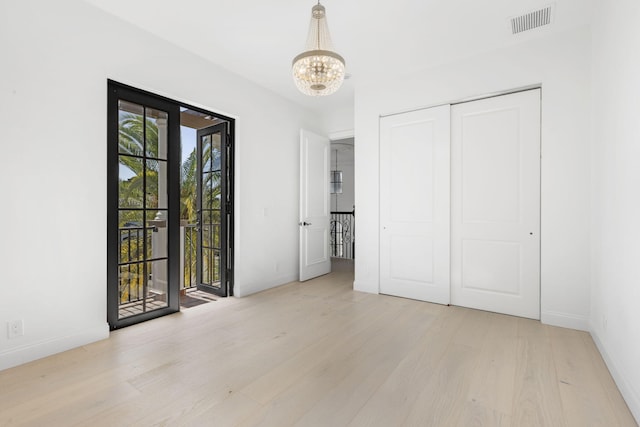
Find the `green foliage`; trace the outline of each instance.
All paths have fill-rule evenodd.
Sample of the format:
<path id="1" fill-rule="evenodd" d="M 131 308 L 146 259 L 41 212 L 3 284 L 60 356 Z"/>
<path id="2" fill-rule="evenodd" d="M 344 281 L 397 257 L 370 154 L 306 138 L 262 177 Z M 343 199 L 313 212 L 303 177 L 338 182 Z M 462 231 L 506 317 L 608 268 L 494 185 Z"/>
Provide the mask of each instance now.
<path id="1" fill-rule="evenodd" d="M 119 160 L 121 170 L 128 171 L 131 177 L 119 180 L 119 196 L 120 216 L 119 220 L 120 236 L 120 263 L 136 262 L 120 271 L 120 302 L 124 303 L 141 299 L 144 281 L 143 264 L 145 258 L 143 254 L 143 242 L 147 221 L 156 217 L 153 209 L 158 207 L 158 185 L 159 165 L 157 160 L 143 160 L 142 157 L 158 157 L 158 129 L 155 119 L 144 119 L 142 115 L 120 111 L 119 122 Z M 197 182 L 199 175 L 197 168 L 197 153 L 195 148 L 181 165 L 180 188 L 180 220 L 186 220 L 188 224 L 195 224 L 197 220 Z M 203 207 L 210 209 L 219 209 L 221 193 L 220 150 L 210 143 L 204 146 L 203 161 L 205 171 L 211 171 L 203 174 Z M 185 267 L 184 272 L 185 284 L 195 285 L 196 259 L 196 240 L 195 229 L 191 228 L 185 241 Z M 219 215 L 215 212 L 212 218 L 203 219 L 203 227 L 208 228 L 206 223 L 220 223 Z M 211 267 L 214 275 L 218 275 L 218 261 L 212 266 L 207 265 L 213 260 L 205 260 L 207 272 Z M 127 210 L 127 208 L 138 209 L 147 207 L 147 218 L 143 218 L 142 211 Z M 213 238 L 213 244 L 218 246 L 220 237 L 214 233 L 208 239 Z M 149 240 L 147 246 L 152 247 Z"/>
<path id="2" fill-rule="evenodd" d="M 142 158 L 132 156 L 143 156 L 145 149 L 148 156 L 157 156 L 158 138 L 157 126 L 154 120 L 150 119 L 143 120 L 142 115 L 121 112 L 119 119 L 119 161 L 122 167 L 131 171 L 134 175 L 126 180 L 120 180 L 119 191 L 119 207 L 124 208 L 142 208 L 146 200 L 146 207 L 153 208 L 158 206 L 158 161 L 150 160 L 144 162 Z M 120 224 L 135 221 L 131 218 L 120 218 Z M 145 145 L 145 127 L 146 129 L 146 148 Z M 144 192 L 146 179 L 146 195 Z"/>
<path id="3" fill-rule="evenodd" d="M 188 223 L 195 223 L 196 219 L 196 194 L 197 164 L 196 150 L 195 147 L 182 165 L 181 172 L 181 207 L 180 218 L 188 221 Z"/>

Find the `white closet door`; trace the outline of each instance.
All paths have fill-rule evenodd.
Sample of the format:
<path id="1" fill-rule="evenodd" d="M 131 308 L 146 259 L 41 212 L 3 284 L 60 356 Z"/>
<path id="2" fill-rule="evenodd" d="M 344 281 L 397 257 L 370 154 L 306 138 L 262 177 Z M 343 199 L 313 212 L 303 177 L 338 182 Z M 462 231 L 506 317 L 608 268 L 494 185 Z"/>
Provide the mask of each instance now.
<path id="1" fill-rule="evenodd" d="M 385 117 L 380 120 L 380 293 L 439 303 L 448 304 L 450 299 L 449 278 L 450 166 L 450 106 L 438 107 Z"/>
<path id="2" fill-rule="evenodd" d="M 536 319 L 540 319 L 540 89 L 528 91 L 451 106 L 451 207 L 452 211 L 451 232 L 451 304 Z"/>

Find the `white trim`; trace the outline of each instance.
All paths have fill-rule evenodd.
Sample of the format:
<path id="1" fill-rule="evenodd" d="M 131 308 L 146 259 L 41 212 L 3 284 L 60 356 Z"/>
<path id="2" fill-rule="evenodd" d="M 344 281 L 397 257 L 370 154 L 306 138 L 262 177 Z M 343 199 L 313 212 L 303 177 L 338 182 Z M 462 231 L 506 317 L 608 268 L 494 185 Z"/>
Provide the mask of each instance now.
<path id="1" fill-rule="evenodd" d="M 153 87 L 147 86 L 138 82 L 127 79 L 111 77 L 107 78 L 116 83 L 129 86 L 133 88 L 151 93 L 171 100 L 183 105 L 180 106 L 190 106 L 203 109 L 216 114 L 222 115 L 235 120 L 239 120 L 239 116 L 226 112 L 222 109 L 212 107 L 196 102 L 190 101 L 187 99 L 164 91 Z"/>
<path id="2" fill-rule="evenodd" d="M 299 278 L 297 270 L 295 273 L 288 274 L 279 276 L 266 281 L 261 281 L 258 283 L 243 283 L 241 288 L 235 287 L 233 296 L 239 298 L 243 298 L 250 295 L 294 282 L 297 282 Z"/>
<path id="3" fill-rule="evenodd" d="M 330 141 L 335 141 L 343 139 L 354 138 L 355 136 L 355 132 L 352 128 L 351 130 L 347 130 L 329 133 L 329 137 Z"/>
<path id="4" fill-rule="evenodd" d="M 599 338 L 594 328 L 591 328 L 590 333 L 592 338 L 601 354 L 606 365 L 634 418 L 640 425 L 640 393 L 634 389 L 633 384 L 630 383 L 625 379 L 631 377 L 619 369 L 619 365 L 608 353 L 604 344 Z"/>
<path id="5" fill-rule="evenodd" d="M 565 313 L 549 311 L 541 311 L 541 322 L 548 325 L 574 329 L 588 332 L 590 330 L 588 317 Z"/>
<path id="6" fill-rule="evenodd" d="M 379 295 L 379 287 L 374 291 L 371 290 L 370 287 L 364 286 L 359 282 L 354 280 L 353 285 L 353 289 L 354 291 L 363 292 L 365 293 Z"/>
<path id="7" fill-rule="evenodd" d="M 92 328 L 71 335 L 51 338 L 21 346 L 0 352 L 0 371 L 29 362 L 75 348 L 94 342 L 105 339 L 109 337 L 109 326 L 106 322 Z"/>
<path id="8" fill-rule="evenodd" d="M 433 105 L 419 107 L 408 110 L 393 112 L 382 114 L 378 117 L 384 117 L 407 113 L 424 109 L 432 108 L 447 105 L 455 105 L 479 100 L 522 92 L 537 89 L 542 89 L 542 84 L 539 83 L 528 85 L 517 88 L 501 91 L 467 97 L 453 101 L 441 103 Z"/>

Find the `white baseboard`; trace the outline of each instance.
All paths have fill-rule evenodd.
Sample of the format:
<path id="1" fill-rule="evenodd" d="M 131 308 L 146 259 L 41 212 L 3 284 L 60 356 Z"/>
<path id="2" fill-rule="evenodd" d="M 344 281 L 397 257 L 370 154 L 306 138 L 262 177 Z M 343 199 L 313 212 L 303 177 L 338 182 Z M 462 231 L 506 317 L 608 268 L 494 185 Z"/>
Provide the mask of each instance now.
<path id="1" fill-rule="evenodd" d="M 109 327 L 107 323 L 105 323 L 88 330 L 72 335 L 56 337 L 2 351 L 0 351 L 0 371 L 6 369 L 23 364 L 45 357 L 101 340 L 109 337 Z"/>
<path id="2" fill-rule="evenodd" d="M 588 317 L 564 313 L 549 311 L 541 311 L 541 322 L 549 325 L 584 331 L 589 331 L 590 329 L 589 321 Z"/>
<path id="3" fill-rule="evenodd" d="M 297 273 L 295 274 L 289 274 L 280 276 L 271 280 L 266 281 L 262 281 L 251 284 L 243 284 L 239 286 L 236 285 L 234 288 L 234 296 L 239 298 L 248 296 L 249 295 L 260 292 L 279 286 L 289 283 L 298 281 L 299 278 Z"/>
<path id="4" fill-rule="evenodd" d="M 591 328 L 590 334 L 604 360 L 606 365 L 631 412 L 638 424 L 640 424 L 640 394 L 626 379 L 628 377 L 624 371 L 618 368 L 620 365 L 610 355 L 607 351 L 606 347 L 600 339 L 595 331 L 595 328 Z"/>
<path id="5" fill-rule="evenodd" d="M 378 285 L 373 286 L 372 287 L 370 283 L 366 284 L 354 280 L 353 285 L 353 290 L 361 292 L 376 294 L 379 294 L 379 290 L 377 286 Z"/>

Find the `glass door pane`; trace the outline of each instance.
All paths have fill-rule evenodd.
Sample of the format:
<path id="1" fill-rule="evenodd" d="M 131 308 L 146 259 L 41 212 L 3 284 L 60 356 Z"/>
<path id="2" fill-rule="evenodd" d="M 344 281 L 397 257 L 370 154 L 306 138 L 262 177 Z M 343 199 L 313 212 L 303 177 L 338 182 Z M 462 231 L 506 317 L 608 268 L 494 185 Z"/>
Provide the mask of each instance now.
<path id="1" fill-rule="evenodd" d="M 231 261 L 233 256 L 231 207 L 232 195 L 232 157 L 233 119 L 181 105 L 177 102 L 112 81 L 108 81 L 107 264 L 107 280 L 108 320 L 111 330 L 179 311 L 181 290 L 191 286 L 223 297 L 233 293 Z M 193 129 L 193 141 L 188 160 L 181 162 L 181 126 Z"/>
<path id="2" fill-rule="evenodd" d="M 118 103 L 118 153 L 119 171 L 118 196 L 118 251 L 120 255 L 118 262 L 118 319 L 132 316 L 168 307 L 168 278 L 167 221 L 168 215 L 167 178 L 168 112 L 155 109 L 120 99 Z"/>
<path id="3" fill-rule="evenodd" d="M 179 239 L 179 154 L 180 150 L 179 131 L 180 115 L 178 105 L 161 98 L 110 81 L 108 87 L 108 148 L 107 275 L 108 321 L 112 329 L 126 326 L 179 310 L 179 255 L 176 243 Z"/>
<path id="4" fill-rule="evenodd" d="M 198 157 L 197 216 L 198 237 L 197 258 L 197 277 L 198 289 L 223 296 L 227 296 L 227 260 L 226 256 L 227 232 L 227 174 L 222 172 L 226 169 L 226 161 L 225 157 L 227 136 L 227 123 L 221 123 L 198 131 L 197 153 Z"/>

